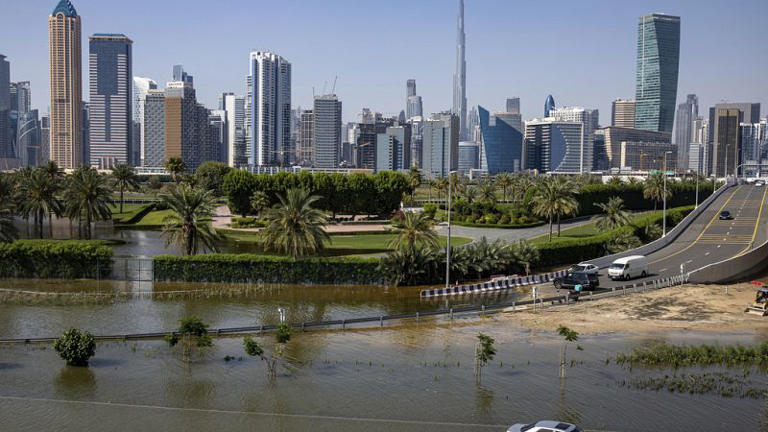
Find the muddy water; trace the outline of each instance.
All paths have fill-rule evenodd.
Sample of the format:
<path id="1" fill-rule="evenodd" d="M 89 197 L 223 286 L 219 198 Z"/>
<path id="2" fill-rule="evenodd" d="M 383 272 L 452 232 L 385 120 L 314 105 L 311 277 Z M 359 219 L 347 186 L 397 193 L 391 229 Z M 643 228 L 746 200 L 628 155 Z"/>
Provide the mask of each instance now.
<path id="1" fill-rule="evenodd" d="M 385 431 L 502 431 L 512 422 L 551 418 L 575 422 L 589 429 L 619 431 L 677 430 L 706 431 L 731 430 L 761 430 L 768 416 L 765 401 L 630 390 L 616 384 L 622 380 L 665 372 L 622 369 L 604 361 L 619 351 L 646 342 L 646 338 L 619 336 L 582 337 L 583 351 L 569 350 L 574 363 L 564 380 L 557 379 L 559 340 L 549 333 L 530 332 L 488 319 L 436 325 L 424 323 L 372 331 L 316 332 L 296 334 L 288 346 L 276 381 L 267 379 L 263 361 L 244 357 L 240 339 L 219 339 L 212 350 L 186 364 L 178 353 L 159 342 L 99 344 L 90 369 L 65 367 L 50 347 L 0 346 L 0 424 L 3 431 L 37 430 L 104 431 L 167 430 L 171 431 L 204 430 L 250 431 L 254 430 Z M 484 371 L 481 385 L 475 383 L 472 362 L 475 335 L 481 330 L 497 339 L 498 356 Z M 673 342 L 712 340 L 708 335 L 669 336 Z M 747 335 L 720 336 L 721 342 L 755 342 L 755 337 Z M 271 351 L 272 336 L 261 338 Z M 764 376 L 756 372 L 752 379 L 764 383 Z"/>

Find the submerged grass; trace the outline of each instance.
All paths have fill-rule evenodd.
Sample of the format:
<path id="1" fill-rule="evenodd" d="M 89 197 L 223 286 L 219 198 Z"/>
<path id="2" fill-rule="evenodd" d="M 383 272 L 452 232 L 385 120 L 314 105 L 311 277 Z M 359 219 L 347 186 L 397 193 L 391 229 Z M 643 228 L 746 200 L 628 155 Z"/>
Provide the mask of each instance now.
<path id="1" fill-rule="evenodd" d="M 714 366 L 743 367 L 756 366 L 762 369 L 768 369 L 768 341 L 759 345 L 752 346 L 734 345 L 725 346 L 704 344 L 698 345 L 671 345 L 664 342 L 636 348 L 628 353 L 621 353 L 616 356 L 615 363 L 625 366 L 658 366 L 675 368 L 697 366 L 701 367 Z"/>
<path id="2" fill-rule="evenodd" d="M 713 394 L 728 398 L 732 397 L 758 399 L 766 399 L 766 391 L 762 388 L 753 386 L 746 372 L 742 375 L 731 375 L 726 373 L 718 372 L 719 373 L 687 374 L 658 377 L 651 377 L 637 378 L 630 381 L 622 381 L 618 383 L 620 387 L 625 387 L 640 390 L 659 391 L 666 390 L 671 393 L 696 395 Z"/>

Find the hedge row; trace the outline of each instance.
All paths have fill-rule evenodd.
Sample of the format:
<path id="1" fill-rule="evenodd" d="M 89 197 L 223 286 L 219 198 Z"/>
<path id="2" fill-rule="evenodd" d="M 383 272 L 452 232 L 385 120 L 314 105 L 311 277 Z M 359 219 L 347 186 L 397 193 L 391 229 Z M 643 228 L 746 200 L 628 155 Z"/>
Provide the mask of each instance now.
<path id="1" fill-rule="evenodd" d="M 635 234 L 645 226 L 651 224 L 661 224 L 663 217 L 663 212 L 655 212 L 650 214 L 639 216 L 633 219 L 632 224 L 611 231 L 607 231 L 593 236 L 581 238 L 554 238 L 552 242 L 543 241 L 535 243 L 540 252 L 540 260 L 538 264 L 541 268 L 576 263 L 601 257 L 607 254 L 606 246 L 617 233 L 625 231 Z M 678 223 L 689 213 L 693 210 L 695 206 L 687 206 L 667 210 L 667 225 L 669 229 Z"/>
<path id="2" fill-rule="evenodd" d="M 601 184 L 584 185 L 576 196 L 579 206 L 579 216 L 599 214 L 603 211 L 596 204 L 605 204 L 612 196 L 618 196 L 623 199 L 625 208 L 632 211 L 654 210 L 654 201 L 644 198 L 643 191 L 643 184 L 625 184 L 621 185 Z M 696 184 L 670 183 L 668 187 L 672 195 L 667 201 L 667 207 L 671 208 L 691 205 L 695 203 L 696 191 Z M 699 203 L 712 194 L 711 183 L 710 186 L 699 185 Z M 656 209 L 661 209 L 662 202 L 655 203 Z"/>
<path id="3" fill-rule="evenodd" d="M 265 256 L 250 254 L 205 254 L 194 256 L 178 256 L 162 255 L 154 257 L 154 280 L 160 281 L 251 283 L 320 284 L 340 285 L 345 284 L 366 285 L 383 283 L 383 276 L 378 270 L 379 260 L 374 258 L 341 257 L 335 258 L 315 258 L 296 260 L 287 257 Z"/>
<path id="4" fill-rule="evenodd" d="M 263 228 L 267 226 L 266 222 L 260 220 L 256 217 L 232 217 L 231 222 L 231 228 Z"/>
<path id="5" fill-rule="evenodd" d="M 0 277 L 72 279 L 106 277 L 110 276 L 112 264 L 112 249 L 103 241 L 47 240 L 20 240 L 10 243 L 0 243 Z"/>
<path id="6" fill-rule="evenodd" d="M 528 223 L 520 224 L 486 224 L 470 223 L 466 222 L 458 221 L 452 219 L 450 224 L 454 225 L 466 227 L 489 228 L 511 229 L 515 229 L 528 228 L 540 226 L 546 224 L 546 222 L 540 221 Z"/>

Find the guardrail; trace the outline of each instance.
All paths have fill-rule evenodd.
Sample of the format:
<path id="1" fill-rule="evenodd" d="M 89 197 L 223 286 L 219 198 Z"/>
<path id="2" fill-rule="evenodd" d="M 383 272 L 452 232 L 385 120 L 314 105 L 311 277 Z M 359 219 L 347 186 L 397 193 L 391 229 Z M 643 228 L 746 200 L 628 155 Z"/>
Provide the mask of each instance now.
<path id="1" fill-rule="evenodd" d="M 553 281 L 555 278 L 565 276 L 568 270 L 561 270 L 545 274 L 522 277 L 517 277 L 509 276 L 502 278 L 493 279 L 492 281 L 473 284 L 460 285 L 452 288 L 447 288 L 424 290 L 420 291 L 420 297 L 425 298 L 482 293 L 538 284 Z"/>
<path id="2" fill-rule="evenodd" d="M 758 275 L 763 272 L 768 268 L 768 241 L 760 246 L 744 254 L 709 265 L 691 272 L 690 281 L 694 283 L 722 283 L 741 282 L 749 280 L 754 276 Z"/>
<path id="3" fill-rule="evenodd" d="M 430 311 L 333 320 L 295 323 L 288 324 L 293 328 L 304 331 L 311 328 L 336 327 L 344 329 L 348 326 L 359 324 L 378 323 L 378 327 L 383 327 L 386 321 L 409 319 L 419 320 L 424 317 L 447 316 L 452 319 L 457 315 L 464 315 L 472 313 L 493 314 L 509 309 L 514 312 L 520 307 L 522 311 L 530 307 L 567 304 L 577 299 L 568 295 L 557 295 L 548 297 L 500 303 L 492 305 L 464 306 L 438 309 Z M 679 275 L 672 277 L 659 279 L 649 282 L 635 283 L 609 289 L 600 289 L 583 293 L 578 297 L 582 300 L 596 300 L 602 298 L 659 289 L 685 283 L 688 275 Z M 98 341 L 123 340 L 161 339 L 170 334 L 180 334 L 174 330 L 163 332 L 152 332 L 93 336 Z M 257 325 L 240 327 L 213 329 L 209 330 L 209 334 L 223 336 L 265 332 L 277 329 L 278 325 Z M 40 338 L 22 338 L 0 339 L 0 344 L 43 343 L 52 343 L 59 337 L 42 337 Z"/>

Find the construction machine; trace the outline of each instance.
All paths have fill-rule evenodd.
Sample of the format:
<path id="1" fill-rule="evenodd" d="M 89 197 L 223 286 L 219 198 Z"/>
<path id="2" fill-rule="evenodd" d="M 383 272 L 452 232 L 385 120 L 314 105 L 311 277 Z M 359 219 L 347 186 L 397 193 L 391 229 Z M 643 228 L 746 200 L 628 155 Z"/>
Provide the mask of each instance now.
<path id="1" fill-rule="evenodd" d="M 752 284 L 757 287 L 755 298 L 754 302 L 746 308 L 745 312 L 751 314 L 763 316 L 768 316 L 768 288 L 765 283 L 759 282 L 753 282 Z"/>

